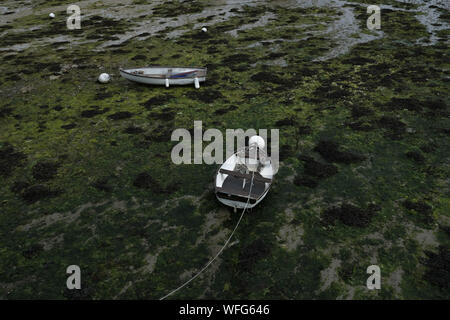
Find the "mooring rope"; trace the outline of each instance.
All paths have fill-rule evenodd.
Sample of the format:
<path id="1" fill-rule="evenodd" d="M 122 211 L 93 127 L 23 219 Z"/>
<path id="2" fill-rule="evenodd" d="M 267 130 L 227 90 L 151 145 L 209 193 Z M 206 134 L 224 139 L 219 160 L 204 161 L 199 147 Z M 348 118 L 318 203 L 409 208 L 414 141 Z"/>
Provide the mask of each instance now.
<path id="1" fill-rule="evenodd" d="M 215 256 L 196 274 L 190 279 L 177 288 L 161 298 L 158 300 L 163 300 L 168 297 L 175 293 L 184 287 L 196 278 L 209 267 L 222 252 L 228 244 L 238 227 L 242 219 L 245 212 L 250 201 L 253 184 L 254 171 L 253 170 L 252 175 L 251 182 L 249 190 L 248 200 L 247 201 L 240 217 L 236 225 L 231 234 L 223 246 Z"/>

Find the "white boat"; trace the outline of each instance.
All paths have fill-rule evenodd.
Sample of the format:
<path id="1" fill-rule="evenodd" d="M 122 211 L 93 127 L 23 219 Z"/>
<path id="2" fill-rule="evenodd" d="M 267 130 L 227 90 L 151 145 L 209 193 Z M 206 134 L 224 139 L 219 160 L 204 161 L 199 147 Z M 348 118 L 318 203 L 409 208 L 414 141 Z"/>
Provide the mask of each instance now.
<path id="1" fill-rule="evenodd" d="M 206 79 L 207 68 L 187 67 L 175 67 L 153 66 L 144 68 L 126 69 L 120 69 L 120 75 L 129 80 L 145 84 L 160 85 L 165 85 L 167 88 L 171 85 L 183 85 L 194 84 L 196 88 L 200 88 L 200 82 L 204 82 Z"/>
<path id="2" fill-rule="evenodd" d="M 254 136 L 249 139 L 249 146 L 239 150 L 225 161 L 221 166 L 215 176 L 215 193 L 218 200 L 222 203 L 235 209 L 252 208 L 262 201 L 267 194 L 273 181 L 274 171 L 271 160 L 264 151 L 265 143 L 263 138 L 259 136 Z"/>

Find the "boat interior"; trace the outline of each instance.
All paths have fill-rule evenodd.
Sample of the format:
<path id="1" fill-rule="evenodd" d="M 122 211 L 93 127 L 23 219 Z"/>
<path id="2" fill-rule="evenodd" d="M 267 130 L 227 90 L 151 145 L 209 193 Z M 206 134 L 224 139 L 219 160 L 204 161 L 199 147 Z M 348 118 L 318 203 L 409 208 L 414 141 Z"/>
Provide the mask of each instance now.
<path id="1" fill-rule="evenodd" d="M 247 174 L 243 174 L 237 171 L 229 171 L 224 169 L 220 169 L 218 173 L 224 173 L 228 175 L 224 181 L 222 187 L 216 187 L 216 192 L 220 194 L 224 198 L 232 200 L 243 200 L 242 198 L 249 198 L 250 187 L 252 178 L 252 173 Z M 250 200 L 257 200 L 262 196 L 266 189 L 265 182 L 271 183 L 271 179 L 264 178 L 256 171 L 253 178 L 253 185 L 250 196 Z"/>
<path id="2" fill-rule="evenodd" d="M 240 155 L 237 153 L 234 159 L 233 163 L 223 166 L 219 169 L 218 174 L 224 174 L 225 178 L 220 186 L 216 184 L 216 192 L 219 197 L 226 199 L 238 201 L 246 201 L 250 196 L 250 203 L 254 203 L 258 199 L 264 194 L 272 182 L 272 179 L 264 177 L 259 173 L 264 171 L 265 166 L 263 161 L 266 160 L 257 153 L 257 157 L 249 157 L 249 150 L 247 147 Z M 251 187 L 252 174 L 253 176 L 253 186 Z M 250 186 L 251 188 L 251 195 L 250 192 Z"/>

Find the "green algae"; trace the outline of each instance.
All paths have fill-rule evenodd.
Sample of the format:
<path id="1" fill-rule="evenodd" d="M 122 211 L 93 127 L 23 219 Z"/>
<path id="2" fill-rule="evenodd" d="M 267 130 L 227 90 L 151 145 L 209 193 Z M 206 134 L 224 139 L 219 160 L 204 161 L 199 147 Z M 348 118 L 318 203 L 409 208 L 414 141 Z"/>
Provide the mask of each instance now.
<path id="1" fill-rule="evenodd" d="M 112 19 L 95 16 L 81 24 L 87 28 L 73 33 L 74 38 L 95 42 L 35 45 L 20 52 L 7 52 L 0 54 L 7 70 L 0 77 L 2 92 L 0 125 L 2 173 L 0 230 L 1 234 L 0 268 L 1 298 L 83 299 L 118 298 L 157 299 L 183 283 L 182 274 L 193 275 L 215 254 L 227 235 L 235 226 L 238 216 L 220 206 L 211 190 L 216 165 L 174 165 L 170 159 L 172 129 L 181 128 L 192 129 L 194 120 L 203 120 L 203 128 L 279 128 L 282 164 L 267 200 L 246 215 L 233 240 L 240 241 L 224 251 L 215 267 L 177 294 L 174 298 L 275 299 L 345 298 L 354 287 L 354 299 L 448 298 L 448 289 L 438 281 L 445 263 L 446 234 L 439 233 L 441 248 L 427 254 L 428 260 L 419 258 L 427 251 L 404 225 L 409 224 L 429 230 L 448 217 L 448 125 L 448 55 L 444 44 L 422 47 L 414 41 L 427 36 L 426 29 L 416 20 L 414 12 L 382 10 L 382 29 L 386 37 L 354 46 L 348 53 L 330 60 L 312 61 L 328 52 L 335 40 L 316 34 L 340 17 L 337 8 L 303 8 L 294 10 L 281 7 L 247 6 L 225 21 L 210 25 L 206 34 L 187 25 L 185 34 L 171 40 L 163 35 L 137 38 L 99 49 L 103 43 L 134 28 L 126 19 Z M 129 82 L 119 77 L 117 68 L 150 64 L 172 65 L 208 65 L 208 79 L 198 91 L 188 87 L 148 87 Z M 20 18 L 11 25 L 26 27 L 45 25 L 37 31 L 6 35 L 9 46 L 59 34 L 63 20 L 49 23 L 46 15 Z M 404 271 L 399 294 L 383 282 L 381 292 L 369 292 L 364 287 L 373 252 L 384 277 L 402 267 Z M 302 228 L 301 243 L 290 252 L 274 239 L 284 225 Z M 66 267 L 73 264 L 81 266 L 84 286 L 80 293 L 65 289 Z M 336 253 L 342 261 L 336 280 L 324 289 L 321 274 Z M 208 214 L 225 210 L 230 216 L 204 234 Z M 162 5 L 154 14 L 159 17 L 176 16 L 187 12 L 174 1 L 170 10 Z M 228 33 L 253 22 L 269 12 L 277 16 L 266 25 Z M 111 73 L 113 81 L 106 86 L 94 82 L 101 71 Z M 364 6 L 353 8 L 361 29 L 367 17 Z M 394 6 L 412 10 L 416 7 L 392 2 Z M 272 63 L 279 58 L 286 60 L 286 67 Z M 293 220 L 286 218 L 287 209 L 292 209 Z M 368 237 L 381 232 L 379 241 Z M 397 240 L 401 240 L 390 248 L 386 243 Z M 201 5 L 190 8 L 201 13 Z M 368 210 L 376 203 L 378 210 Z"/>

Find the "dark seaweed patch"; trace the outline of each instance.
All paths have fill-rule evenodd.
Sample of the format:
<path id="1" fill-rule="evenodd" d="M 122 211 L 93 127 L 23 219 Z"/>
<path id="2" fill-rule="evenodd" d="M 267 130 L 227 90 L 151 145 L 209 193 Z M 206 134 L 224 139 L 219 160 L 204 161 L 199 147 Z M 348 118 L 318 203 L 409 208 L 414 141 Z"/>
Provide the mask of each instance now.
<path id="1" fill-rule="evenodd" d="M 296 125 L 296 121 L 292 118 L 284 118 L 286 119 L 278 120 L 275 124 L 276 127 L 287 126 L 292 126 Z"/>
<path id="2" fill-rule="evenodd" d="M 251 76 L 251 78 L 253 81 L 262 82 L 268 82 L 281 85 L 289 83 L 286 80 L 282 78 L 278 75 L 274 73 L 270 72 L 262 71 L 258 73 Z"/>
<path id="3" fill-rule="evenodd" d="M 144 60 L 148 58 L 144 55 L 140 54 L 139 54 L 135 56 L 130 60 L 136 61 L 137 60 Z"/>
<path id="4" fill-rule="evenodd" d="M 93 30 L 96 34 L 100 34 L 106 36 L 113 34 L 120 34 L 126 31 L 126 27 L 130 25 L 130 21 L 123 19 L 124 20 L 119 19 L 117 20 L 106 17 L 103 17 L 99 15 L 94 15 L 83 21 L 83 26 L 89 30 Z"/>
<path id="5" fill-rule="evenodd" d="M 224 108 L 218 109 L 213 113 L 217 115 L 222 115 L 228 113 L 230 111 L 238 109 L 238 107 L 233 105 L 227 108 Z"/>
<path id="6" fill-rule="evenodd" d="M 109 119 L 114 120 L 119 120 L 131 118 L 133 115 L 133 113 L 126 111 L 121 111 L 117 112 L 108 116 Z"/>
<path id="7" fill-rule="evenodd" d="M 447 104 L 441 99 L 431 99 L 424 102 L 424 107 L 425 107 L 430 110 L 430 112 L 437 114 L 439 114 L 446 109 L 447 109 Z"/>
<path id="8" fill-rule="evenodd" d="M 98 115 L 102 114 L 110 110 L 109 109 L 109 108 L 100 109 L 96 106 L 92 107 L 90 108 L 92 109 L 85 110 L 81 112 L 81 117 L 86 118 L 91 118 Z"/>
<path id="9" fill-rule="evenodd" d="M 203 10 L 204 6 L 202 3 L 194 0 L 190 1 L 181 1 L 176 0 L 172 1 L 167 1 L 153 8 L 153 16 L 169 17 L 173 17 L 184 14 L 190 14 L 200 12 Z"/>
<path id="10" fill-rule="evenodd" d="M 111 185 L 109 184 L 108 179 L 107 177 L 103 177 L 98 179 L 92 183 L 92 186 L 98 190 L 106 192 L 110 192 L 113 189 Z"/>
<path id="11" fill-rule="evenodd" d="M 129 134 L 138 134 L 144 132 L 144 130 L 142 128 L 134 126 L 129 126 L 122 132 Z"/>
<path id="12" fill-rule="evenodd" d="M 403 134 L 404 134 L 406 126 L 406 124 L 396 118 L 389 116 L 382 116 L 381 118 L 376 121 L 376 123 L 379 127 L 387 130 L 388 132 L 386 136 L 394 140 L 400 139 Z"/>
<path id="13" fill-rule="evenodd" d="M 372 123 L 361 121 L 357 121 L 353 122 L 346 123 L 347 127 L 348 125 L 352 130 L 359 131 L 370 131 L 375 129 L 375 128 Z"/>
<path id="14" fill-rule="evenodd" d="M 3 118 L 4 118 L 12 114 L 13 109 L 11 107 L 7 106 L 3 106 L 1 107 L 0 108 L 0 119 Z"/>
<path id="15" fill-rule="evenodd" d="M 207 51 L 208 54 L 212 54 L 220 52 L 220 51 L 217 47 L 213 46 L 209 46 L 207 50 Z"/>
<path id="16" fill-rule="evenodd" d="M 420 145 L 420 150 L 421 150 L 426 153 L 430 153 L 435 151 L 438 147 L 438 145 L 436 143 L 430 142 L 425 144 L 424 143 L 421 147 Z"/>
<path id="17" fill-rule="evenodd" d="M 286 56 L 287 55 L 283 52 L 273 52 L 268 55 L 267 54 L 267 59 L 275 59 Z"/>
<path id="18" fill-rule="evenodd" d="M 133 184 L 135 187 L 147 189 L 151 187 L 155 182 L 151 176 L 148 173 L 144 172 L 142 173 L 140 173 L 135 179 L 133 183 Z"/>
<path id="19" fill-rule="evenodd" d="M 221 92 L 213 89 L 203 90 L 199 89 L 201 90 L 191 91 L 186 94 L 189 98 L 201 101 L 205 103 L 211 103 L 215 101 L 216 100 L 223 98 L 223 96 Z"/>
<path id="20" fill-rule="evenodd" d="M 53 190 L 48 187 L 49 186 L 39 184 L 38 185 L 34 185 L 27 188 L 26 188 L 22 194 L 22 197 L 27 203 L 31 204 L 37 201 L 55 196 L 59 194 L 59 191 Z"/>
<path id="21" fill-rule="evenodd" d="M 335 142 L 331 141 L 321 140 L 314 149 L 316 151 L 325 159 L 330 162 L 345 163 L 347 164 L 360 162 L 366 159 L 366 157 L 360 154 L 354 152 L 344 151 L 339 150 L 339 145 Z"/>
<path id="22" fill-rule="evenodd" d="M 392 98 L 386 106 L 391 110 L 400 110 L 405 109 L 413 111 L 421 111 L 422 109 L 422 105 L 423 103 L 415 99 L 409 98 Z"/>
<path id="23" fill-rule="evenodd" d="M 98 92 L 95 97 L 96 100 L 101 100 L 112 97 L 114 94 L 112 92 L 102 91 L 100 92 Z"/>
<path id="24" fill-rule="evenodd" d="M 39 162 L 33 166 L 32 170 L 32 174 L 35 179 L 41 181 L 47 181 L 51 179 L 57 174 L 57 169 L 58 171 L 59 164 L 54 162 L 48 161 L 41 161 L 43 162 Z"/>
<path id="25" fill-rule="evenodd" d="M 361 106 L 354 106 L 352 109 L 352 117 L 355 118 L 359 118 L 365 116 L 369 116 L 373 114 L 373 110 L 369 108 Z"/>
<path id="26" fill-rule="evenodd" d="M 174 119 L 176 114 L 177 113 L 173 110 L 169 108 L 165 108 L 158 113 L 157 112 L 153 112 L 149 115 L 149 119 L 156 119 L 164 121 L 170 121 Z"/>
<path id="27" fill-rule="evenodd" d="M 208 40 L 208 44 L 217 44 L 228 45 L 229 43 L 230 42 L 226 39 L 210 39 L 212 40 Z"/>
<path id="28" fill-rule="evenodd" d="M 163 188 L 160 185 L 150 174 L 146 172 L 141 172 L 143 173 L 138 174 L 133 183 L 134 186 L 138 188 L 145 189 L 149 189 L 153 191 L 154 192 L 159 193 L 164 192 Z"/>
<path id="29" fill-rule="evenodd" d="M 173 129 L 171 127 L 162 125 L 160 123 L 157 128 L 153 130 L 151 135 L 146 135 L 145 137 L 146 141 L 153 142 L 163 142 L 170 141 L 171 134 Z"/>
<path id="30" fill-rule="evenodd" d="M 325 164 L 315 161 L 305 162 L 305 173 L 312 176 L 320 178 L 326 178 L 334 175 L 338 173 L 338 169 L 335 165 L 329 164 Z"/>
<path id="31" fill-rule="evenodd" d="M 35 244 L 37 243 L 33 244 L 23 251 L 22 254 L 25 258 L 30 259 L 31 259 L 39 255 L 44 249 L 42 245 L 40 244 Z"/>
<path id="32" fill-rule="evenodd" d="M 27 182 L 22 180 L 17 180 L 19 181 L 15 181 L 13 185 L 11 186 L 10 190 L 16 194 L 21 194 L 23 190 L 24 190 L 30 186 L 31 185 Z"/>
<path id="33" fill-rule="evenodd" d="M 21 77 L 17 76 L 19 75 L 13 74 L 11 75 L 10 75 L 4 78 L 7 80 L 12 81 L 17 81 L 21 80 Z"/>
<path id="34" fill-rule="evenodd" d="M 358 65 L 362 65 L 371 63 L 375 63 L 375 60 L 369 58 L 361 57 L 354 57 L 352 58 L 344 59 L 342 62 L 345 64 Z"/>
<path id="35" fill-rule="evenodd" d="M 265 241 L 261 239 L 257 239 L 249 245 L 247 246 L 240 252 L 239 257 L 238 268 L 246 272 L 251 271 L 256 263 L 260 260 L 268 256 L 271 252 L 271 248 L 269 244 Z"/>
<path id="36" fill-rule="evenodd" d="M 76 123 L 69 123 L 71 124 L 63 125 L 61 127 L 62 129 L 69 130 L 75 128 L 77 126 Z"/>
<path id="37" fill-rule="evenodd" d="M 348 89 L 338 86 L 329 85 L 325 84 L 315 90 L 314 95 L 320 97 L 324 97 L 330 99 L 341 99 L 347 97 L 350 93 Z"/>
<path id="38" fill-rule="evenodd" d="M 294 179 L 293 183 L 298 186 L 305 186 L 310 188 L 314 188 L 317 187 L 318 183 L 318 181 L 314 178 L 310 176 L 296 176 Z"/>
<path id="39" fill-rule="evenodd" d="M 306 125 L 302 126 L 298 126 L 297 129 L 297 134 L 300 135 L 307 135 L 312 133 L 312 128 L 310 126 Z"/>
<path id="40" fill-rule="evenodd" d="M 197 31 L 191 34 L 185 34 L 185 37 L 190 37 L 191 39 L 195 39 L 204 40 L 209 39 L 213 37 L 209 32 L 204 32 L 200 30 L 195 30 Z"/>
<path id="41" fill-rule="evenodd" d="M 369 205 L 368 209 L 363 209 L 349 203 L 345 203 L 337 206 L 333 206 L 325 210 L 321 215 L 322 223 L 326 225 L 335 225 L 337 220 L 346 225 L 354 227 L 367 227 L 370 223 L 372 218 L 376 212 L 380 210 L 379 206 L 373 205 Z"/>
<path id="42" fill-rule="evenodd" d="M 174 96 L 169 94 L 165 95 L 161 95 L 151 98 L 144 103 L 143 104 L 144 107 L 149 110 L 153 107 L 160 106 L 165 104 L 174 99 Z"/>
<path id="43" fill-rule="evenodd" d="M 234 54 L 224 58 L 222 61 L 224 65 L 230 65 L 242 63 L 246 62 L 250 62 L 252 58 L 250 55 L 246 54 Z"/>
<path id="44" fill-rule="evenodd" d="M 428 224 L 432 223 L 434 219 L 433 218 L 433 208 L 429 205 L 423 201 L 418 201 L 404 200 L 406 201 L 402 201 L 402 206 L 411 211 L 416 212 L 419 216 L 419 218 L 423 223 Z"/>
<path id="45" fill-rule="evenodd" d="M 443 293 L 448 293 L 450 289 L 450 250 L 446 247 L 440 245 L 437 253 L 429 251 L 425 252 L 427 259 L 422 262 L 427 269 L 423 278 L 428 281 L 443 291 Z"/>
<path id="46" fill-rule="evenodd" d="M 61 65 L 58 63 L 53 62 L 50 62 L 46 63 L 40 63 L 38 64 L 40 68 L 44 68 L 53 73 L 56 73 L 60 71 L 61 69 Z"/>
<path id="47" fill-rule="evenodd" d="M 446 237 L 450 237 L 450 226 L 441 225 L 439 226 L 440 230 L 441 230 L 448 236 Z"/>
<path id="48" fill-rule="evenodd" d="M 423 154 L 421 152 L 417 151 L 409 151 L 406 153 L 406 157 L 413 160 L 418 163 L 423 163 L 425 162 L 425 158 Z"/>
<path id="49" fill-rule="evenodd" d="M 313 158 L 309 156 L 303 155 L 299 155 L 299 159 L 304 162 L 304 171 L 307 175 L 319 178 L 326 178 L 334 175 L 338 173 L 338 169 L 335 165 L 331 164 L 325 164 L 317 161 Z"/>
<path id="50" fill-rule="evenodd" d="M 282 161 L 283 161 L 290 157 L 294 154 L 294 151 L 292 146 L 287 144 L 285 144 L 280 147 L 279 156 L 279 160 Z"/>
<path id="51" fill-rule="evenodd" d="M 0 143 L 0 176 L 6 177 L 10 175 L 12 171 L 17 167 L 22 166 L 23 162 L 26 158 L 26 155 L 21 152 L 15 150 L 15 149 L 11 144 L 7 143 Z"/>

